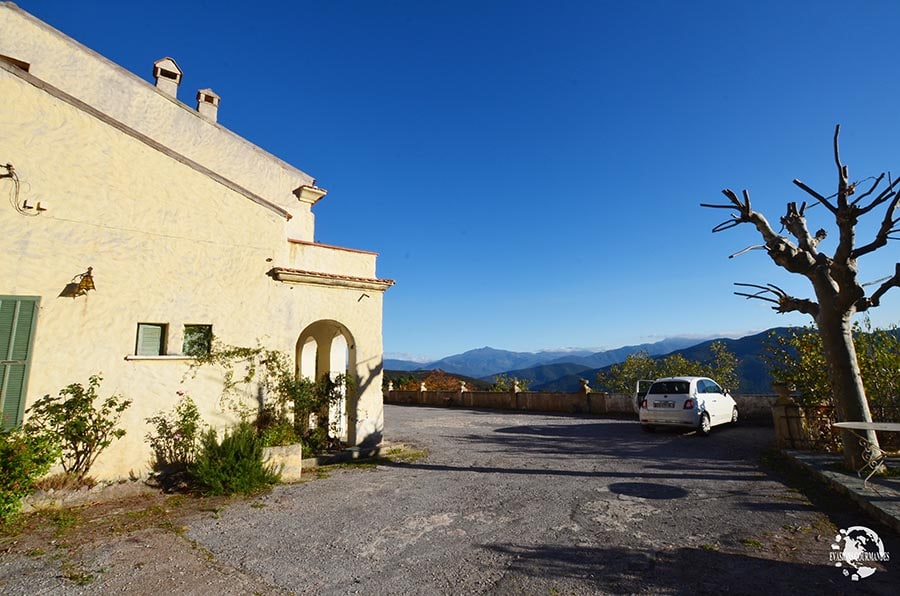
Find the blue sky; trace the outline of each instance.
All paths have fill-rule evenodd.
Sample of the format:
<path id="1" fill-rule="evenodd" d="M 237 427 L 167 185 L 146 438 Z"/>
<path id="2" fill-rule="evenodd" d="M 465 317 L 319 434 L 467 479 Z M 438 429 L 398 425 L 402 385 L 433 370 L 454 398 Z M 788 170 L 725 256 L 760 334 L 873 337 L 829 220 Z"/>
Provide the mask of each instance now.
<path id="1" fill-rule="evenodd" d="M 900 168 L 900 79 L 895 75 L 898 50 L 892 25 L 900 21 L 900 3 L 889 1 L 565 1 L 314 1 L 276 2 L 192 1 L 118 2 L 19 1 L 22 8 L 149 81 L 153 60 L 171 55 L 185 71 L 180 98 L 191 105 L 196 89 L 210 87 L 222 96 L 218 122 L 315 177 L 330 194 L 316 206 L 317 241 L 379 252 L 378 276 L 397 280 L 384 299 L 384 351 L 437 358 L 484 345 L 524 352 L 572 346 L 610 348 L 676 336 L 742 335 L 778 325 L 808 324 L 808 316 L 775 314 L 763 303 L 733 296 L 733 282 L 774 283 L 805 297 L 811 295 L 805 280 L 780 272 L 760 250 L 729 260 L 728 255 L 759 241 L 750 227 L 710 234 L 727 213 L 698 207 L 700 202 L 721 202 L 721 188 L 749 189 L 755 205 L 776 223 L 788 202 L 807 198 L 790 183 L 796 177 L 829 196 L 837 183 L 830 144 L 835 124 L 842 124 L 842 156 L 854 180 Z M 871 281 L 893 273 L 899 242 L 860 261 L 861 278 Z M 899 290 L 894 290 L 871 315 L 875 325 L 898 323 Z M 810 228 L 829 227 L 824 208 L 809 211 Z M 878 212 L 859 228 L 864 241 L 883 215 Z"/>

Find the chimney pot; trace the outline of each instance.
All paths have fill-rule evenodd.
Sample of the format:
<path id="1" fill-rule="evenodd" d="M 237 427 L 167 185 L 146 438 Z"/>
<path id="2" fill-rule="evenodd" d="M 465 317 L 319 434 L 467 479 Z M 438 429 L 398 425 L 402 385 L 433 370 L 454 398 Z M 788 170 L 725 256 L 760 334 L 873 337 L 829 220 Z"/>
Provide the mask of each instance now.
<path id="1" fill-rule="evenodd" d="M 214 122 L 217 122 L 217 113 L 220 100 L 220 96 L 211 89 L 208 88 L 199 90 L 196 97 L 197 101 L 197 111 L 204 117 Z"/>
<path id="2" fill-rule="evenodd" d="M 177 98 L 177 89 L 182 79 L 183 73 L 181 69 L 173 59 L 169 57 L 165 57 L 154 62 L 153 75 L 156 81 L 156 87 L 161 91 L 174 98 Z"/>

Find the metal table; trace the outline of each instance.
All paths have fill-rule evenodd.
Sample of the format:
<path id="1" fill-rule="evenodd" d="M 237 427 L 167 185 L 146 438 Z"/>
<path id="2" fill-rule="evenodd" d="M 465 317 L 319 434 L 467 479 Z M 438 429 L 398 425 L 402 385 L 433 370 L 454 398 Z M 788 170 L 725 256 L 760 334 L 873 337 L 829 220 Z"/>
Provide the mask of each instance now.
<path id="1" fill-rule="evenodd" d="M 860 447 L 863 447 L 863 457 L 865 464 L 856 472 L 861 478 L 864 471 L 869 470 L 864 482 L 864 488 L 868 488 L 868 481 L 885 461 L 886 457 L 886 453 L 876 445 L 871 442 L 864 436 L 855 431 L 865 431 L 900 432 L 900 423 L 872 422 L 839 422 L 832 425 L 836 428 L 850 430 L 859 440 Z"/>

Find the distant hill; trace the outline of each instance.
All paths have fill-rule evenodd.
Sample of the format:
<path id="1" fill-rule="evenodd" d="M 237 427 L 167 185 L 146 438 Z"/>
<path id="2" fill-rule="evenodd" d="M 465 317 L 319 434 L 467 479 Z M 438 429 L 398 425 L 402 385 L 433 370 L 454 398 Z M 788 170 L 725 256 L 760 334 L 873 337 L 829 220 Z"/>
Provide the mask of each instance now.
<path id="1" fill-rule="evenodd" d="M 722 342 L 738 359 L 738 374 L 740 381 L 740 388 L 727 388 L 735 392 L 748 393 L 771 393 L 771 377 L 762 360 L 762 355 L 765 345 L 771 341 L 770 336 L 773 332 L 779 335 L 786 334 L 789 329 L 781 327 L 771 329 L 757 334 L 737 339 L 722 338 L 705 341 L 689 347 L 670 352 L 670 354 L 681 354 L 687 359 L 710 363 L 713 357 L 710 347 L 714 342 Z M 531 390 L 572 392 L 579 390 L 583 378 L 593 383 L 598 371 L 610 368 L 608 366 L 585 370 L 532 386 Z M 528 374 L 528 370 L 520 371 L 523 376 Z M 660 357 L 669 354 L 659 354 Z"/>
<path id="2" fill-rule="evenodd" d="M 383 362 L 383 366 L 385 370 L 400 371 L 409 371 L 422 370 L 426 369 L 430 370 L 430 363 L 397 359 L 393 359 L 385 358 Z"/>
<path id="3" fill-rule="evenodd" d="M 539 353 L 506 351 L 488 347 L 484 347 L 441 359 L 431 364 L 429 368 L 436 368 L 452 374 L 461 374 L 479 378 L 483 378 L 509 370 L 531 367 L 541 364 L 546 361 Z M 556 358 L 555 355 L 548 358 Z"/>
<path id="4" fill-rule="evenodd" d="M 529 390 L 574 392 L 581 388 L 581 379 L 587 379 L 593 386 L 598 372 L 626 359 L 629 355 L 643 351 L 654 357 L 661 357 L 671 354 L 680 354 L 691 361 L 710 362 L 713 357 L 710 347 L 715 342 L 722 342 L 738 359 L 739 388 L 728 388 L 735 392 L 748 393 L 770 393 L 771 377 L 762 360 L 762 355 L 772 333 L 784 335 L 790 328 L 780 327 L 737 339 L 721 338 L 702 341 L 683 338 L 673 338 L 654 343 L 628 346 L 601 352 L 580 351 L 564 352 L 514 352 L 485 347 L 449 357 L 429 363 L 385 359 L 385 374 L 387 378 L 396 378 L 395 372 L 421 371 L 419 378 L 426 376 L 430 370 L 439 369 L 459 377 L 464 377 L 470 387 L 489 386 L 493 376 L 501 374 L 530 381 Z"/>
<path id="5" fill-rule="evenodd" d="M 702 340 L 686 338 L 668 338 L 658 342 L 627 346 L 605 351 L 597 352 L 582 356 L 562 357 L 550 363 L 569 363 L 580 364 L 590 368 L 606 367 L 623 361 L 630 355 L 642 351 L 651 356 L 662 355 L 684 348 L 698 344 Z"/>
<path id="6" fill-rule="evenodd" d="M 585 371 L 591 371 L 590 367 L 579 364 L 569 363 L 558 363 L 554 364 L 546 364 L 524 369 L 508 371 L 504 374 L 512 378 L 529 380 L 529 389 L 533 389 L 538 386 L 554 381 L 563 377 L 571 376 L 577 378 L 582 378 L 578 375 L 583 375 Z"/>
<path id="7" fill-rule="evenodd" d="M 697 344 L 703 340 L 682 338 L 671 338 L 657 342 L 617 348 L 612 350 L 596 352 L 581 349 L 533 352 L 516 352 L 485 347 L 450 356 L 431 362 L 418 362 L 395 359 L 384 359 L 384 370 L 401 371 L 430 370 L 439 369 L 452 374 L 485 379 L 501 373 L 507 373 L 549 364 L 576 364 L 589 368 L 597 368 L 611 365 L 622 361 L 629 355 L 639 351 L 646 351 L 650 356 L 665 354 L 677 349 Z M 572 371 L 566 371 L 561 374 L 568 374 Z"/>

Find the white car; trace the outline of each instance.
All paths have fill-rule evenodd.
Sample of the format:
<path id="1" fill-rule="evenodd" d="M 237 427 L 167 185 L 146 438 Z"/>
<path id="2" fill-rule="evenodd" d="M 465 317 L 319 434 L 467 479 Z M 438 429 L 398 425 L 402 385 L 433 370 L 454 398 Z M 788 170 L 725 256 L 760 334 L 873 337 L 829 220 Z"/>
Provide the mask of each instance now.
<path id="1" fill-rule="evenodd" d="M 656 379 L 641 402 L 639 417 L 642 428 L 650 433 L 657 427 L 679 427 L 696 429 L 700 435 L 708 435 L 712 427 L 720 424 L 738 422 L 738 412 L 735 400 L 713 380 L 703 377 L 684 376 Z"/>

